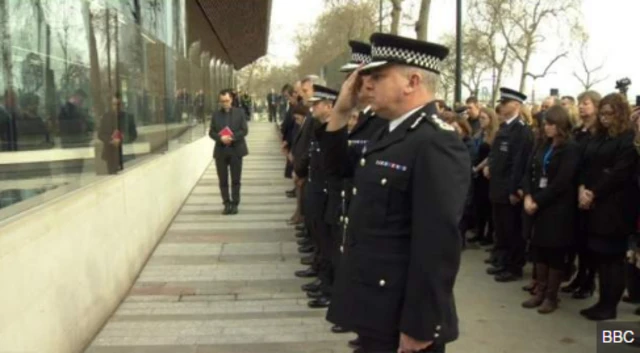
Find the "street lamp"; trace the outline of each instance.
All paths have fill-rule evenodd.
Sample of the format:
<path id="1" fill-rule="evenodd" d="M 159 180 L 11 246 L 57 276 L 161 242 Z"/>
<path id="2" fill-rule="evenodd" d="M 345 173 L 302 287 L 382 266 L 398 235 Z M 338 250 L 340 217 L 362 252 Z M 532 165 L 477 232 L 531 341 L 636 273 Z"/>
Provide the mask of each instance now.
<path id="1" fill-rule="evenodd" d="M 456 57 L 455 80 L 455 103 L 461 102 L 462 91 L 461 82 L 462 69 L 461 65 L 462 47 L 462 0 L 457 0 L 456 5 Z"/>

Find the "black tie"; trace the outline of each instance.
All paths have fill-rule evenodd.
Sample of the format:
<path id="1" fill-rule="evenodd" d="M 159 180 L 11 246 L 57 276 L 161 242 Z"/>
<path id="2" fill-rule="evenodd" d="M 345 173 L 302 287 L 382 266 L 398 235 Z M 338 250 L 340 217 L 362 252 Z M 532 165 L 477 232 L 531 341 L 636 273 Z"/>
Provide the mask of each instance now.
<path id="1" fill-rule="evenodd" d="M 389 127 L 385 127 L 379 137 L 378 140 L 379 141 L 383 140 L 389 133 Z"/>

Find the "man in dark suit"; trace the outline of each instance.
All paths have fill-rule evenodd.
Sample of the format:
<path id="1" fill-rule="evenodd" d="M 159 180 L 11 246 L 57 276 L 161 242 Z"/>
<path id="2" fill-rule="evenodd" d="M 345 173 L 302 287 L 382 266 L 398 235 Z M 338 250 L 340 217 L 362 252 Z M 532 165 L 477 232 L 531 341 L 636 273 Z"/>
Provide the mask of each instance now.
<path id="1" fill-rule="evenodd" d="M 273 88 L 272 88 L 270 92 L 267 96 L 268 112 L 268 116 L 269 122 L 273 122 L 276 116 L 277 108 L 277 103 L 278 97 Z"/>
<path id="2" fill-rule="evenodd" d="M 387 127 L 379 130 L 362 151 L 361 157 L 348 165 L 355 179 L 348 214 L 344 219 L 347 239 L 327 318 L 332 323 L 356 332 L 360 338 L 361 352 L 444 352 L 446 344 L 458 338 L 458 322 L 453 293 L 453 288 L 460 264 L 461 240 L 458 228 L 470 182 L 470 157 L 466 148 L 453 129 L 439 118 L 435 101 L 435 93 L 439 79 L 439 67 L 448 54 L 448 48 L 439 45 L 381 33 L 371 35 L 372 62 L 357 70 L 344 83 L 326 129 L 333 132 L 334 143 L 346 149 L 348 136 L 345 131 L 350 114 L 355 107 L 357 94 L 360 86 L 372 94 L 372 110 L 388 121 Z M 325 161 L 325 166 L 335 163 L 330 157 L 343 160 L 339 153 L 333 153 Z M 371 74 L 364 77 L 359 76 L 363 71 Z"/>
<path id="3" fill-rule="evenodd" d="M 137 130 L 134 117 L 123 110 L 122 98 L 120 93 L 116 93 L 112 99 L 112 109 L 104 115 L 101 120 L 98 132 L 98 138 L 103 142 L 102 159 L 106 162 L 108 174 L 114 174 L 123 169 L 123 154 L 122 143 L 131 143 L 137 139 Z"/>
<path id="4" fill-rule="evenodd" d="M 242 158 L 248 154 L 245 138 L 248 133 L 248 127 L 244 111 L 240 108 L 232 107 L 233 96 L 230 91 L 226 90 L 219 93 L 219 102 L 221 109 L 213 113 L 210 126 L 209 135 L 216 142 L 213 156 L 215 160 L 221 194 L 225 208 L 222 213 L 225 215 L 238 213 L 238 207 L 240 200 L 240 185 L 242 169 Z M 231 177 L 231 198 L 229 193 L 228 176 L 230 171 Z"/>

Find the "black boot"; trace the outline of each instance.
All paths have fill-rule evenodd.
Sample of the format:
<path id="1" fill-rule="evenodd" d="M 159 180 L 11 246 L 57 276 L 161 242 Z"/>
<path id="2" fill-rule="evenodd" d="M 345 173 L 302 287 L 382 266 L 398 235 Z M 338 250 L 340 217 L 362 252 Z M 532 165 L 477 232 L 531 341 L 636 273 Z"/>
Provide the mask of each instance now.
<path id="1" fill-rule="evenodd" d="M 594 292 L 595 288 L 595 276 L 596 272 L 594 268 L 586 268 L 584 277 L 578 288 L 572 293 L 572 298 L 577 299 L 586 299 L 592 296 Z"/>
<path id="2" fill-rule="evenodd" d="M 603 288 L 599 290 L 602 296 L 599 301 L 600 306 L 589 311 L 583 315 L 589 320 L 598 321 L 614 319 L 617 317 L 617 307 L 624 291 L 625 282 L 624 269 L 624 261 L 621 259 L 611 263 L 600 265 L 598 274 L 602 280 L 598 286 Z"/>
<path id="3" fill-rule="evenodd" d="M 230 205 L 229 214 L 233 215 L 238 214 L 238 205 L 236 204 L 232 204 Z"/>
<path id="4" fill-rule="evenodd" d="M 224 208 L 222 212 L 222 215 L 229 215 L 231 210 L 231 204 L 229 203 L 225 203 L 224 206 Z"/>

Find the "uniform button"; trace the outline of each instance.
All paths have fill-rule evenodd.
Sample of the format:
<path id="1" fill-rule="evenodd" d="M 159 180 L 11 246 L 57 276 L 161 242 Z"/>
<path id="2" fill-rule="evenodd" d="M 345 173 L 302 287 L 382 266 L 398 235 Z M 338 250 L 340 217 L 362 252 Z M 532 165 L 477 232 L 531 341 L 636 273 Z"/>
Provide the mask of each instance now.
<path id="1" fill-rule="evenodd" d="M 441 326 L 439 325 L 437 325 L 435 329 L 436 331 L 440 331 L 441 330 Z"/>
<path id="2" fill-rule="evenodd" d="M 341 197 L 344 198 L 345 197 L 345 193 L 344 189 L 341 193 Z"/>
<path id="3" fill-rule="evenodd" d="M 323 192 L 326 193 L 327 193 L 327 189 L 323 189 Z"/>
<path id="4" fill-rule="evenodd" d="M 360 161 L 360 165 L 363 166 L 365 166 L 366 162 L 366 161 L 363 157 Z"/>
<path id="5" fill-rule="evenodd" d="M 384 287 L 386 285 L 386 281 L 383 279 L 382 278 L 379 282 L 379 286 L 382 287 Z"/>
<path id="6" fill-rule="evenodd" d="M 357 193 L 357 189 L 355 186 L 352 190 L 353 195 L 356 195 Z"/>
<path id="7" fill-rule="evenodd" d="M 382 179 L 381 180 L 381 185 L 386 185 L 387 181 L 387 180 L 388 179 L 384 178 Z"/>
<path id="8" fill-rule="evenodd" d="M 345 217 L 344 220 L 345 225 L 349 223 L 349 218 L 347 217 Z"/>
<path id="9" fill-rule="evenodd" d="M 436 332 L 434 335 L 434 338 L 438 338 L 439 336 L 438 332 L 437 334 Z"/>
<path id="10" fill-rule="evenodd" d="M 343 253 L 344 251 L 344 247 L 342 246 L 340 246 L 340 252 Z"/>
<path id="11" fill-rule="evenodd" d="M 340 222 L 343 222 L 344 220 L 344 216 L 340 216 Z"/>

